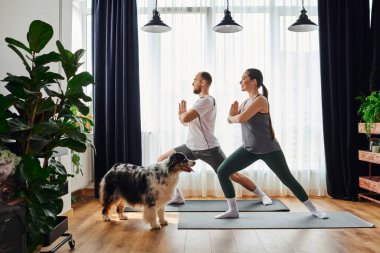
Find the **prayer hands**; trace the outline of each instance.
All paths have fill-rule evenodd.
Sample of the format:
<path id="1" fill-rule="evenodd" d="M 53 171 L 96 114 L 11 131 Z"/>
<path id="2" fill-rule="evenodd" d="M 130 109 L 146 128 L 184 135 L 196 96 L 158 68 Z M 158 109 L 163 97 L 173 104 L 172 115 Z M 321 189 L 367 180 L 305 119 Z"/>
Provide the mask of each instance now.
<path id="1" fill-rule="evenodd" d="M 178 114 L 181 115 L 183 113 L 187 112 L 187 107 L 186 102 L 187 101 L 183 100 L 179 103 L 179 107 Z"/>
<path id="2" fill-rule="evenodd" d="M 239 114 L 239 104 L 236 100 L 231 106 L 229 113 L 229 116 L 232 117 L 238 114 Z"/>

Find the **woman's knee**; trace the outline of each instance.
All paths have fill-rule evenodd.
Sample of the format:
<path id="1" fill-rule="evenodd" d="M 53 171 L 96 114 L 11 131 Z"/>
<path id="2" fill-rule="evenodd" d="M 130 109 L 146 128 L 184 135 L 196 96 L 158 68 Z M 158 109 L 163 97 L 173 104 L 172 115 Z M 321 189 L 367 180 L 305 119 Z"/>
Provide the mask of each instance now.
<path id="1" fill-rule="evenodd" d="M 217 174 L 219 178 L 225 178 L 230 177 L 231 173 L 229 172 L 228 167 L 224 166 L 220 166 L 217 171 Z"/>

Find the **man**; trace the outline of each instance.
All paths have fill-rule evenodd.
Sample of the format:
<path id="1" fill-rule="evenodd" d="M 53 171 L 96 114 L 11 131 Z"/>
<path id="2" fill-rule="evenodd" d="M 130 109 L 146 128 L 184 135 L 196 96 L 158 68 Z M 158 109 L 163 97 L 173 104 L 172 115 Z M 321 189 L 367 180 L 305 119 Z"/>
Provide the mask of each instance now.
<path id="1" fill-rule="evenodd" d="M 182 100 L 179 105 L 179 119 L 181 123 L 189 128 L 188 134 L 188 138 L 186 143 L 171 150 L 162 155 L 158 158 L 158 162 L 164 160 L 174 153 L 181 152 L 185 154 L 189 158 L 187 159 L 195 160 L 199 159 L 209 164 L 214 170 L 216 172 L 221 163 L 225 160 L 226 157 L 219 144 L 217 139 L 214 134 L 216 115 L 216 106 L 215 99 L 209 95 L 209 91 L 212 81 L 211 75 L 207 72 L 200 72 L 195 75 L 193 85 L 193 93 L 199 95 L 199 100 L 195 103 L 191 109 L 187 110 L 186 101 Z M 230 178 L 241 185 L 248 190 L 258 195 L 264 205 L 268 205 L 272 204 L 272 200 L 263 192 L 247 177 L 239 173 L 233 173 Z M 184 204 L 185 200 L 177 186 L 175 196 L 169 204 Z"/>

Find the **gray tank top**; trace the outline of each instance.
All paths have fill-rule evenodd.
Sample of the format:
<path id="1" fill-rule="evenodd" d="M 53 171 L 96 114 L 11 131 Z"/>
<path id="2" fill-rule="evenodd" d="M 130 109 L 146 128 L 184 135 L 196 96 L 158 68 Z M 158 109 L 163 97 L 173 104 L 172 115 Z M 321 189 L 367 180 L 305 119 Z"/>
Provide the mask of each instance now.
<path id="1" fill-rule="evenodd" d="M 242 132 L 243 147 L 248 151 L 255 154 L 262 154 L 269 153 L 274 151 L 281 150 L 281 147 L 275 137 L 273 141 L 271 139 L 271 131 L 269 123 L 269 117 L 270 117 L 269 113 L 258 113 L 257 113 L 245 122 L 241 124 Z M 244 110 L 244 107 L 248 100 L 248 98 L 243 104 L 242 111 Z"/>

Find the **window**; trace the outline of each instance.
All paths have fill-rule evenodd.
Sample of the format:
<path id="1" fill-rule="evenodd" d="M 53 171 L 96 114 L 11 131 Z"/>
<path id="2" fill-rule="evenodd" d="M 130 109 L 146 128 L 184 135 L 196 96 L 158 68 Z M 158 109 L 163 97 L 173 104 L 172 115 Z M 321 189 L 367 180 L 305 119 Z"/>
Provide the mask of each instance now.
<path id="1" fill-rule="evenodd" d="M 292 172 L 305 188 L 312 194 L 325 194 L 325 169 L 322 124 L 319 61 L 319 41 L 318 32 L 300 33 L 291 32 L 286 29 L 297 20 L 302 9 L 301 1 L 250 0 L 240 1 L 230 1 L 230 10 L 235 21 L 244 27 L 242 32 L 231 34 L 217 34 L 211 29 L 224 17 L 225 1 L 178 1 L 158 0 L 158 8 L 162 20 L 173 29 L 169 32 L 160 34 L 147 33 L 139 29 L 139 53 L 143 144 L 143 162 L 147 164 L 154 162 L 159 155 L 186 142 L 187 129 L 178 122 L 178 103 L 183 99 L 187 100 L 189 108 L 199 98 L 192 93 L 191 83 L 196 73 L 203 70 L 211 73 L 214 81 L 209 92 L 216 98 L 218 114 L 216 124 L 216 135 L 227 156 L 242 144 L 240 126 L 227 125 L 226 120 L 230 104 L 235 100 L 242 101 L 247 95 L 240 91 L 239 81 L 245 69 L 253 67 L 262 70 L 264 77 L 264 83 L 269 91 L 270 110 L 276 136 L 282 147 Z M 194 175 L 183 175 L 180 185 L 194 194 L 194 189 L 201 189 L 203 197 L 208 194 L 218 195 L 218 187 L 210 167 L 203 163 L 198 163 L 197 170 L 203 178 L 194 179 Z M 275 194 L 286 192 L 263 162 L 258 162 L 243 171 L 260 184 L 272 189 Z M 146 24 L 151 19 L 155 1 L 137 1 L 139 28 Z M 310 19 L 318 24 L 317 9 L 317 1 L 305 1 L 305 8 Z"/>
<path id="2" fill-rule="evenodd" d="M 213 77 L 210 93 L 216 100 L 218 113 L 216 124 L 216 135 L 224 152 L 228 155 L 241 145 L 241 131 L 239 126 L 226 124 L 226 119 L 230 104 L 235 100 L 242 101 L 247 95 L 240 91 L 239 81 L 245 69 L 253 67 L 261 70 L 264 76 L 264 83 L 268 89 L 271 115 L 276 137 L 281 145 L 292 173 L 303 186 L 309 194 L 324 195 L 326 191 L 320 82 L 319 53 L 319 39 L 317 31 L 306 33 L 289 32 L 286 28 L 296 21 L 300 15 L 301 1 L 287 0 L 252 0 L 230 1 L 230 10 L 235 21 L 244 27 L 242 32 L 231 34 L 221 34 L 213 32 L 212 28 L 223 18 L 226 2 L 221 0 L 158 0 L 158 8 L 162 20 L 172 28 L 171 32 L 160 34 L 147 33 L 139 29 L 151 19 L 155 0 L 138 0 L 139 55 L 142 132 L 143 141 L 143 164 L 153 163 L 162 153 L 186 142 L 187 129 L 178 122 L 178 103 L 183 99 L 187 100 L 189 108 L 198 99 L 192 92 L 192 80 L 198 71 L 209 71 Z M 185 195 L 200 196 L 223 196 L 215 173 L 205 163 L 197 163 L 196 173 L 189 175 L 181 175 L 180 187 Z M 257 162 L 242 172 L 247 175 L 269 194 L 290 194 L 263 162 Z M 91 21 L 89 8 L 91 1 L 76 0 L 79 7 L 75 17 L 81 17 L 82 30 L 77 32 L 76 38 L 81 38 L 81 46 L 91 53 Z M 318 25 L 317 0 L 305 0 L 305 8 L 310 19 Z M 245 192 L 241 187 L 237 187 L 237 197 Z M 87 58 L 85 67 L 90 70 L 91 59 Z"/>

